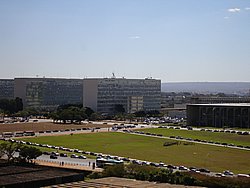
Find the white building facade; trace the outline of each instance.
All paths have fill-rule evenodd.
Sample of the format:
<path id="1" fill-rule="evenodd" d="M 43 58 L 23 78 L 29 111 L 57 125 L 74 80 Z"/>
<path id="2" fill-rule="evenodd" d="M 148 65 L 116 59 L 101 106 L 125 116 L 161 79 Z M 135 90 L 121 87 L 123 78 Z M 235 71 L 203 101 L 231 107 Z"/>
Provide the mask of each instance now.
<path id="1" fill-rule="evenodd" d="M 126 113 L 133 113 L 137 111 L 147 111 L 160 110 L 161 96 L 161 80 L 151 79 L 136 79 L 114 78 L 95 78 L 91 79 L 83 79 L 83 90 L 86 92 L 83 92 L 83 106 L 89 107 L 93 109 L 94 111 L 102 113 L 106 113 L 110 114 L 114 113 L 115 107 L 117 105 L 122 105 Z"/>

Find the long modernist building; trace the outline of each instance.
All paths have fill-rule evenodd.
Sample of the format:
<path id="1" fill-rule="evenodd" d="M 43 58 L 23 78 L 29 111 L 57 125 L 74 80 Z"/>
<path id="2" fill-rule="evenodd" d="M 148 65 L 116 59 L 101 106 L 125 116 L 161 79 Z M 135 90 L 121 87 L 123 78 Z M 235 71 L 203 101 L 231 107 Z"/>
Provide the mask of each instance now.
<path id="1" fill-rule="evenodd" d="M 69 104 L 82 104 L 83 83 L 81 79 L 72 79 L 50 78 L 14 78 L 14 97 L 20 97 L 23 101 L 24 107 L 31 107 L 45 109 L 55 109 L 58 105 Z"/>
<path id="2" fill-rule="evenodd" d="M 13 99 L 14 97 L 14 79 L 0 79 L 0 99 Z"/>
<path id="3" fill-rule="evenodd" d="M 224 97 L 206 96 L 201 96 L 197 97 L 191 97 L 190 102 L 193 104 L 209 104 L 226 103 L 250 103 L 250 97 L 248 96 L 238 96 L 232 97 L 228 96 Z"/>
<path id="4" fill-rule="evenodd" d="M 117 105 L 121 105 L 127 113 L 133 113 L 137 111 L 143 110 L 145 111 L 160 110 L 161 96 L 161 80 L 151 79 L 136 79 L 114 78 L 95 78 L 91 79 L 83 79 L 83 105 L 90 107 L 95 111 L 102 113 L 106 113 L 110 114 L 114 113 L 115 107 Z"/>
<path id="5" fill-rule="evenodd" d="M 231 127 L 250 128 L 250 103 L 229 103 L 225 104 L 193 104 L 187 105 L 187 125 L 205 126 L 209 126 L 221 128 L 222 127 Z"/>
<path id="6" fill-rule="evenodd" d="M 24 108 L 29 107 L 41 109 L 56 109 L 59 105 L 70 104 L 82 104 L 86 107 L 91 107 L 95 112 L 113 114 L 117 105 L 122 106 L 127 113 L 133 113 L 140 110 L 147 111 L 157 110 L 160 111 L 161 95 L 161 80 L 151 79 L 134 79 L 116 78 L 111 78 L 76 79 L 50 78 L 16 78 L 12 80 L 0 80 L 0 98 L 7 98 L 9 99 L 19 97 L 23 99 Z"/>

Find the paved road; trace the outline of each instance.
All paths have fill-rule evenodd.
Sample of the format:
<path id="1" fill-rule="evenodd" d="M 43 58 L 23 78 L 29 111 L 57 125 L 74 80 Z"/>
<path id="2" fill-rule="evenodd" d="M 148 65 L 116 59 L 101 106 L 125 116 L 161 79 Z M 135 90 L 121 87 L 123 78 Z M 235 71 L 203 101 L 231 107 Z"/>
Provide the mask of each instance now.
<path id="1" fill-rule="evenodd" d="M 50 155 L 44 155 L 44 154 L 40 156 L 36 159 L 43 161 L 54 162 L 59 162 L 57 163 L 64 161 L 62 162 L 73 164 L 77 164 L 85 166 L 89 166 L 89 162 L 91 165 L 93 162 L 96 163 L 96 159 L 82 159 L 67 157 L 60 157 L 59 155 L 57 159 L 50 159 Z M 19 156 L 19 152 L 15 152 L 14 157 L 18 157 Z M 5 155 L 1 157 L 4 159 L 7 159 L 7 156 Z"/>
<path id="2" fill-rule="evenodd" d="M 57 159 L 50 159 L 50 156 L 48 155 L 43 155 L 39 157 L 36 159 L 41 160 L 53 162 L 61 162 L 63 161 L 65 163 L 76 164 L 85 166 L 89 166 L 89 162 L 91 165 L 93 162 L 96 163 L 96 160 L 94 159 L 81 159 L 66 157 L 60 157 L 59 155 Z"/>

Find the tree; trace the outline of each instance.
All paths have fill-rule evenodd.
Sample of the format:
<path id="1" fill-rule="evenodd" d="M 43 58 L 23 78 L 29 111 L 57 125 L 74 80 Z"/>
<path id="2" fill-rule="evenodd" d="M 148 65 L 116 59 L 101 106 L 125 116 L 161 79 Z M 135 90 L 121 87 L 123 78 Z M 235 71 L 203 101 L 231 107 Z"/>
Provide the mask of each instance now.
<path id="1" fill-rule="evenodd" d="M 18 144 L 11 142 L 4 142 L 0 144 L 0 152 L 2 155 L 6 155 L 7 157 L 7 159 L 8 163 L 13 161 L 14 159 L 14 155 L 17 150 L 20 149 L 21 145 L 19 144 Z"/>
<path id="2" fill-rule="evenodd" d="M 5 99 L 1 99 L 0 102 L 0 108 L 4 115 L 9 113 L 9 100 Z"/>
<path id="3" fill-rule="evenodd" d="M 56 112 L 50 113 L 49 117 L 53 119 L 54 121 L 58 121 L 59 120 L 64 122 L 62 123 L 67 123 L 67 121 L 70 121 L 72 123 L 76 122 L 80 124 L 81 122 L 82 121 L 88 118 L 90 119 L 92 116 L 92 118 L 96 117 L 96 114 L 94 115 L 93 116 L 94 112 L 91 108 L 87 107 L 84 108 L 80 106 L 82 106 L 83 105 L 61 105 L 63 106 L 59 106 Z"/>
<path id="4" fill-rule="evenodd" d="M 127 117 L 125 118 L 129 119 L 130 122 L 132 122 L 135 117 L 135 115 L 133 114 L 127 114 Z"/>
<path id="5" fill-rule="evenodd" d="M 29 116 L 29 112 L 25 110 L 23 110 L 18 112 L 14 115 L 17 116 L 24 117 L 28 117 Z"/>
<path id="6" fill-rule="evenodd" d="M 153 117 L 159 117 L 161 115 L 159 111 L 157 110 L 150 110 L 152 111 L 148 111 L 147 114 L 148 116 Z"/>
<path id="7" fill-rule="evenodd" d="M 104 177 L 123 177 L 125 175 L 125 171 L 124 164 L 117 164 L 113 166 L 108 166 L 104 169 L 103 174 Z"/>
<path id="8" fill-rule="evenodd" d="M 20 158 L 26 162 L 30 162 L 30 160 L 35 159 L 43 154 L 42 153 L 38 148 L 32 147 L 24 146 L 20 148 L 20 150 L 19 154 Z"/>
<path id="9" fill-rule="evenodd" d="M 0 102 L 0 109 L 4 110 L 5 112 L 6 113 L 10 115 L 11 114 L 13 114 L 23 109 L 23 106 L 22 99 L 17 97 L 16 99 L 9 99 L 11 100 L 5 99 L 1 99 Z"/>
<path id="10" fill-rule="evenodd" d="M 87 114 L 86 113 L 84 108 L 81 108 L 79 112 L 82 120 L 84 120 L 88 118 Z"/>
<path id="11" fill-rule="evenodd" d="M 98 113 L 92 113 L 90 117 L 89 116 L 89 120 L 94 121 L 100 119 L 100 117 Z"/>
<path id="12" fill-rule="evenodd" d="M 23 109 L 23 103 L 21 98 L 17 97 L 16 96 L 15 102 L 16 108 L 16 112 L 24 110 Z"/>
<path id="13" fill-rule="evenodd" d="M 146 115 L 145 111 L 138 111 L 133 114 L 137 117 L 145 117 Z"/>
<path id="14" fill-rule="evenodd" d="M 82 109 L 81 109 L 78 107 L 72 106 L 67 109 L 70 117 L 71 122 L 72 124 L 74 120 L 75 121 L 79 123 L 80 124 L 83 119 L 85 114 Z"/>
<path id="15" fill-rule="evenodd" d="M 0 143 L 0 158 L 2 158 L 4 156 L 5 152 Z"/>
<path id="16" fill-rule="evenodd" d="M 95 112 L 89 107 L 85 107 L 85 113 L 88 117 L 88 118 Z"/>
<path id="17" fill-rule="evenodd" d="M 57 112 L 53 112 L 49 114 L 48 118 L 52 118 L 53 120 L 53 122 L 57 122 L 59 120 L 59 116 Z"/>
<path id="18" fill-rule="evenodd" d="M 3 121 L 4 121 L 5 113 L 3 109 L 0 109 L 0 116 Z"/>
<path id="19" fill-rule="evenodd" d="M 114 118 L 119 121 L 124 121 L 126 117 L 126 115 L 122 113 L 118 113 L 120 114 L 116 114 Z"/>
<path id="20" fill-rule="evenodd" d="M 59 105 L 57 109 L 57 111 L 61 111 L 65 109 L 67 109 L 71 107 L 73 107 L 82 108 L 82 104 L 66 104 L 64 105 Z"/>
<path id="21" fill-rule="evenodd" d="M 25 109 L 28 113 L 30 115 L 31 115 L 35 116 L 40 115 L 40 111 L 39 110 L 35 108 L 30 107 Z"/>
<path id="22" fill-rule="evenodd" d="M 59 112 L 58 116 L 59 114 L 59 120 L 62 120 L 65 125 L 66 121 L 71 119 L 71 112 L 67 109 L 62 110 L 61 112 Z"/>

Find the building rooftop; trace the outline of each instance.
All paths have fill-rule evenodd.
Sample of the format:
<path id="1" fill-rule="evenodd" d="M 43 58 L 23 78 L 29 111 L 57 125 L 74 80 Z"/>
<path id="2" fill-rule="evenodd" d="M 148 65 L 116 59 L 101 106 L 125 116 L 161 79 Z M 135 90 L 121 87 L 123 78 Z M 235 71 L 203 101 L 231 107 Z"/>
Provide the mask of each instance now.
<path id="1" fill-rule="evenodd" d="M 225 106 L 229 107 L 227 106 L 236 107 L 250 107 L 250 103 L 219 103 L 215 104 L 187 104 L 191 106 L 193 105 L 194 106 Z"/>
<path id="2" fill-rule="evenodd" d="M 98 78 L 92 77 L 94 78 L 89 77 L 91 78 L 85 78 L 82 80 L 159 80 L 161 79 L 151 78 L 132 78 L 118 77 L 108 77 L 100 78 L 102 77 Z"/>

